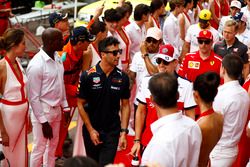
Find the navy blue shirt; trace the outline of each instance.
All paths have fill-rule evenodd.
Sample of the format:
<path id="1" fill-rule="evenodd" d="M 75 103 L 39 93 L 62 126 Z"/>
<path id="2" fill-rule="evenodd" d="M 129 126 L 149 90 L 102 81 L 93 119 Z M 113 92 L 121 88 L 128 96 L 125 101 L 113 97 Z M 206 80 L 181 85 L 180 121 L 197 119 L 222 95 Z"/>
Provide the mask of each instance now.
<path id="1" fill-rule="evenodd" d="M 119 115 L 120 105 L 120 99 L 129 99 L 130 95 L 129 84 L 129 79 L 126 74 L 116 67 L 107 77 L 105 73 L 104 74 L 98 62 L 97 66 L 94 66 L 87 71 L 83 72 L 80 78 L 79 91 L 78 97 L 87 101 L 87 106 L 86 104 L 85 109 L 88 114 L 91 123 L 94 128 L 99 131 L 101 130 L 105 131 L 116 130 L 120 130 L 120 119 Z"/>
<path id="2" fill-rule="evenodd" d="M 231 47 L 227 48 L 227 44 L 226 44 L 225 40 L 223 40 L 219 42 L 217 42 L 214 46 L 214 52 L 222 57 L 223 57 L 227 54 L 230 53 L 234 53 L 239 56 L 240 56 L 244 63 L 244 64 L 248 63 L 248 55 L 247 53 L 248 49 L 246 45 L 241 42 L 236 38 L 234 43 Z"/>

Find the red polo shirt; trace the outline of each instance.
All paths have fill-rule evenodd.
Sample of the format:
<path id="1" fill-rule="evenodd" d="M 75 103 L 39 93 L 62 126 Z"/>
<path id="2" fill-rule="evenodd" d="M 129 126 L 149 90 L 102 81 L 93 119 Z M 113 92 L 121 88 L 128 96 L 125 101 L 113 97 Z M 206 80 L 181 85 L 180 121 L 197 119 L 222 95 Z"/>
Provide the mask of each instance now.
<path id="1" fill-rule="evenodd" d="M 193 53 L 188 53 L 180 66 L 178 74 L 183 77 L 186 78 L 191 81 L 194 82 L 197 76 L 206 72 L 211 71 L 215 72 L 219 74 L 220 74 L 220 68 L 222 60 L 221 56 L 216 55 L 212 50 L 209 57 L 203 60 L 200 56 L 199 51 L 197 51 Z"/>

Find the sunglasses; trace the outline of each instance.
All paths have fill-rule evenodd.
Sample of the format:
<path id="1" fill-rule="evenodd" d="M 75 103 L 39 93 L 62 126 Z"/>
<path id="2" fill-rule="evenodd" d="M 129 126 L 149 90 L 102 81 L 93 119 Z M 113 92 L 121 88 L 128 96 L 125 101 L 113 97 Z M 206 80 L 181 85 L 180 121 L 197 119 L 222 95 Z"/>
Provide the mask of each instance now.
<path id="1" fill-rule="evenodd" d="M 146 40 L 147 43 L 151 43 L 151 42 L 155 44 L 156 43 L 159 41 L 151 37 L 147 37 Z"/>
<path id="2" fill-rule="evenodd" d="M 171 63 L 169 62 L 168 62 L 160 58 L 158 58 L 157 57 L 156 62 L 159 66 L 163 61 L 164 66 L 165 65 L 169 65 Z"/>
<path id="3" fill-rule="evenodd" d="M 119 54 L 117 53 L 122 54 L 122 49 L 117 49 L 119 50 L 107 51 L 103 51 L 101 52 L 108 53 L 112 53 L 114 55 L 112 56 L 117 56 Z"/>
<path id="4" fill-rule="evenodd" d="M 211 43 L 211 40 L 204 40 L 198 39 L 198 43 L 200 44 L 204 44 L 203 43 L 207 45 Z"/>

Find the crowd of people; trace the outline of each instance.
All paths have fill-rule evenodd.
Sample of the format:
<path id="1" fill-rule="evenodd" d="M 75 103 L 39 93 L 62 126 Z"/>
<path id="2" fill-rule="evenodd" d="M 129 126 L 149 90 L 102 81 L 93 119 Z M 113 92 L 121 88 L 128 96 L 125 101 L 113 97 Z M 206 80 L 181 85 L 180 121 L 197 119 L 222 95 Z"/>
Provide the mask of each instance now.
<path id="1" fill-rule="evenodd" d="M 114 162 L 118 150 L 129 150 L 131 157 L 140 157 L 141 166 L 157 166 L 161 167 L 172 166 L 194 167 L 198 166 L 227 167 L 233 166 L 237 167 L 250 166 L 250 113 L 250 88 L 249 59 L 250 53 L 250 0 L 243 2 L 236 0 L 211 0 L 207 1 L 179 0 L 152 0 L 150 6 L 142 4 L 133 7 L 129 1 L 120 0 L 117 7 L 103 11 L 104 6 L 97 7 L 95 14 L 87 26 L 82 26 L 69 29 L 68 14 L 54 12 L 49 17 L 50 27 L 44 30 L 42 34 L 42 45 L 39 52 L 29 62 L 27 69 L 23 69 L 19 61 L 25 51 L 25 33 L 19 28 L 9 28 L 0 37 L 0 49 L 4 51 L 4 58 L 0 60 L 0 126 L 2 150 L 5 156 L 0 165 L 15 167 L 39 167 L 43 166 L 54 167 L 57 159 L 63 157 L 63 145 L 68 135 L 68 128 L 75 111 L 78 111 L 77 129 L 74 145 L 73 157 L 65 161 L 64 166 L 105 166 Z M 33 145 L 30 158 L 28 160 L 27 135 L 31 130 L 33 134 Z M 128 141 L 127 135 L 133 135 L 133 141 Z M 128 148 L 128 142 L 133 142 L 132 147 Z M 170 11 L 164 10 L 168 4 Z M 84 154 L 88 158 L 78 157 Z M 133 19 L 129 18 L 133 12 Z"/>

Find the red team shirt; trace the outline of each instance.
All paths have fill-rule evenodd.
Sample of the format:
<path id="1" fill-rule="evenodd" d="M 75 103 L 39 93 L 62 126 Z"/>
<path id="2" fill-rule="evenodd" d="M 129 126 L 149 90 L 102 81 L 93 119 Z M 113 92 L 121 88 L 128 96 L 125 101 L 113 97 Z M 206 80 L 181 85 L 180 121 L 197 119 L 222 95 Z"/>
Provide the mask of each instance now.
<path id="1" fill-rule="evenodd" d="M 183 77 L 186 78 L 191 81 L 194 82 L 197 76 L 206 72 L 211 71 L 215 72 L 219 74 L 220 74 L 220 68 L 222 59 L 221 57 L 217 55 L 216 55 L 212 50 L 210 55 L 207 59 L 203 60 L 200 56 L 199 51 L 197 51 L 193 53 L 188 53 L 182 63 L 179 69 L 178 74 Z"/>

